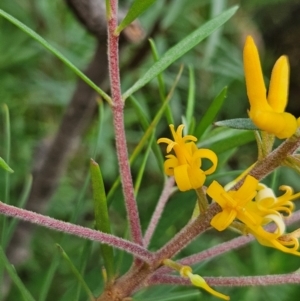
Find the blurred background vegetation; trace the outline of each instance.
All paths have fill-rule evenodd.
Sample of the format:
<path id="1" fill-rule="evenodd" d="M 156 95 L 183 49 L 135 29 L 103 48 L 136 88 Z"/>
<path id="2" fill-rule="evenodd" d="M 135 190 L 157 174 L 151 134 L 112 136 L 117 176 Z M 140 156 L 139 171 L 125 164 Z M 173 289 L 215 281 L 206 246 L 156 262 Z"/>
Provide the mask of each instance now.
<path id="1" fill-rule="evenodd" d="M 184 64 L 185 68 L 171 100 L 170 105 L 176 126 L 180 124 L 185 113 L 189 87 L 189 65 L 194 69 L 196 89 L 194 118 L 197 125 L 211 102 L 224 87 L 228 86 L 227 98 L 216 119 L 247 117 L 248 102 L 245 91 L 242 63 L 242 50 L 245 37 L 249 34 L 253 35 L 259 47 L 265 76 L 267 82 L 275 60 L 283 53 L 289 56 L 291 67 L 291 84 L 288 110 L 299 117 L 300 63 L 300 47 L 298 42 L 300 35 L 300 1 L 292 0 L 241 1 L 197 0 L 159 0 L 140 18 L 141 26 L 154 41 L 160 55 L 206 21 L 232 5 L 238 4 L 240 8 L 237 14 L 216 33 L 188 53 L 164 72 L 166 92 L 170 90 L 180 66 Z M 0 200 L 7 199 L 6 187 L 9 183 L 9 203 L 19 206 L 31 173 L 38 169 L 49 144 L 56 134 L 69 102 L 75 90 L 78 79 L 66 66 L 12 24 L 0 17 L 0 100 L 1 104 L 0 131 L 0 156 L 4 158 L 7 151 L 3 103 L 8 106 L 10 115 L 11 139 L 10 166 L 16 171 L 8 179 L 4 171 L 0 169 Z M 102 288 L 101 262 L 99 244 L 88 242 L 39 227 L 33 227 L 28 244 L 22 245 L 12 238 L 6 254 L 16 266 L 16 270 L 31 293 L 38 301 L 55 300 L 73 301 L 87 299 L 65 261 L 61 258 L 55 244 L 61 244 L 96 296 Z M 89 160 L 92 156 L 101 167 L 108 192 L 118 175 L 110 108 L 104 103 L 99 114 L 96 107 L 79 134 L 74 139 L 74 144 L 53 191 L 46 197 L 42 212 L 58 219 L 93 227 L 93 206 L 88 176 Z M 83 71 L 91 63 L 98 42 L 78 20 L 64 1 L 28 0 L 1 0 L 0 7 L 33 29 L 59 50 Z M 262 247 L 255 243 L 198 266 L 195 270 L 203 276 L 229 276 L 285 273 L 296 270 L 298 259 L 275 250 Z M 192 192 L 174 194 L 168 205 L 150 246 L 154 251 L 171 238 L 189 219 L 193 209 L 195 197 Z M 153 62 L 149 44 L 146 38 L 136 43 L 124 42 L 121 54 L 123 91 L 139 78 Z M 137 198 L 144 231 L 147 226 L 161 190 L 164 177 L 154 157 L 151 153 Z M 256 160 L 257 153 L 253 136 L 245 145 L 233 149 L 231 145 L 219 152 L 223 162 L 220 166 L 218 180 L 225 183 L 233 179 L 235 175 L 231 171 L 244 169 Z M 218 288 L 222 292 L 230 295 L 232 300 L 298 300 L 300 290 L 298 286 L 285 285 L 276 287 L 240 288 Z M 192 288 L 162 286 L 139 292 L 133 300 L 216 300 L 211 296 Z M 134 95 L 150 121 L 161 106 L 158 82 L 154 80 Z M 111 198 L 110 212 L 115 234 L 127 237 L 126 216 L 120 187 Z M 181 252 L 180 256 L 188 256 L 235 236 L 231 233 L 210 231 L 200 237 Z M 126 122 L 129 151 L 133 150 L 143 133 L 138 114 L 129 99 L 126 105 Z M 3 301 L 13 301 L 22 300 L 22 296 L 14 284 L 10 283 L 0 263 L 0 281 Z M 276 179 L 267 178 L 266 183 L 288 184 L 300 191 L 299 179 L 294 172 L 282 167 Z M 120 273 L 125 272 L 131 262 L 130 256 L 116 252 Z M 168 122 L 164 116 L 158 126 L 156 136 L 169 135 Z M 141 158 L 133 166 L 134 179 L 138 172 Z M 200 142 L 209 147 L 209 133 Z M 132 2 L 123 0 L 120 5 L 125 8 Z M 215 138 L 226 140 L 226 133 Z M 99 134 L 99 115 L 101 120 L 101 130 Z"/>

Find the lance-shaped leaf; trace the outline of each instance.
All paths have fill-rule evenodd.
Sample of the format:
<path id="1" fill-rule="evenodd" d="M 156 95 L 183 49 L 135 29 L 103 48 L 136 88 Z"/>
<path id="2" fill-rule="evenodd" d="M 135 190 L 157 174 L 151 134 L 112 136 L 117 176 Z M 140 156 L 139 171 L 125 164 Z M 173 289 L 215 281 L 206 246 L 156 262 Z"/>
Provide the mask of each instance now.
<path id="1" fill-rule="evenodd" d="M 162 102 L 164 102 L 166 96 L 165 95 L 165 83 L 164 78 L 162 73 L 161 73 L 157 75 L 159 91 L 160 97 Z M 149 41 L 153 57 L 156 63 L 159 59 L 159 57 L 158 52 L 156 48 L 156 46 L 153 40 L 151 38 Z M 169 124 L 174 124 L 174 120 L 172 115 L 171 108 L 168 106 L 165 112 L 166 117 Z"/>
<path id="2" fill-rule="evenodd" d="M 116 34 L 118 34 L 126 27 L 130 24 L 140 15 L 148 9 L 156 0 L 135 0 L 128 11 L 126 16 L 124 18 L 119 25 L 116 30 Z"/>
<path id="3" fill-rule="evenodd" d="M 154 133 L 153 133 L 149 141 L 149 143 L 147 147 L 146 151 L 143 157 L 142 162 L 140 165 L 140 166 L 137 177 L 135 183 L 134 189 L 135 195 L 137 195 L 141 184 L 142 179 L 146 166 L 147 161 L 149 156 L 151 147 L 154 140 Z"/>
<path id="4" fill-rule="evenodd" d="M 96 229 L 101 231 L 105 233 L 111 234 L 111 230 L 109 218 L 108 214 L 107 201 L 103 180 L 100 168 L 98 164 L 92 159 L 90 161 L 90 170 L 92 182 L 93 192 L 94 206 Z M 109 282 L 114 276 L 114 262 L 113 247 L 103 244 L 101 246 L 101 250 L 106 271 L 108 280 Z"/>
<path id="5" fill-rule="evenodd" d="M 255 140 L 254 135 L 252 131 L 238 131 L 234 129 L 218 128 L 211 132 L 210 133 L 210 137 L 199 143 L 198 146 L 203 148 L 208 147 L 219 155 L 219 154 L 234 148 L 245 144 Z"/>
<path id="6" fill-rule="evenodd" d="M 1 167 L 5 170 L 12 173 L 14 172 L 2 158 L 0 156 L 0 167 Z"/>
<path id="7" fill-rule="evenodd" d="M 197 29 L 173 47 L 166 52 L 143 76 L 130 88 L 124 93 L 123 98 L 124 100 L 129 96 L 138 90 L 159 74 L 179 58 L 194 47 L 218 28 L 231 18 L 236 11 L 238 7 L 235 6 L 221 14 L 215 18 L 209 21 L 199 28 Z"/>
<path id="8" fill-rule="evenodd" d="M 58 244 L 56 244 L 56 245 L 62 256 L 65 260 L 74 275 L 77 279 L 79 283 L 86 292 L 89 297 L 90 301 L 95 301 L 95 299 L 91 291 L 88 286 L 84 280 L 82 276 L 69 257 L 62 247 Z"/>
<path id="9" fill-rule="evenodd" d="M 189 83 L 188 98 L 186 111 L 186 115 L 185 115 L 188 127 L 188 132 L 191 132 L 191 126 L 193 123 L 193 118 L 195 106 L 195 99 L 196 95 L 195 90 L 195 77 L 194 70 L 192 66 L 189 66 Z"/>
<path id="10" fill-rule="evenodd" d="M 227 91 L 227 87 L 225 87 L 217 96 L 213 101 L 209 107 L 205 114 L 201 119 L 195 131 L 195 135 L 199 140 L 203 134 L 208 127 L 208 126 L 212 124 L 215 118 L 222 106 L 226 97 Z"/>
<path id="11" fill-rule="evenodd" d="M 16 271 L 7 258 L 1 246 L 0 247 L 0 262 L 3 263 L 10 277 L 14 283 L 21 293 L 22 296 L 24 301 L 35 301 L 35 300 L 31 294 L 27 289 L 25 285 L 19 277 Z"/>
<path id="12" fill-rule="evenodd" d="M 138 117 L 144 132 L 146 132 L 150 125 L 146 114 L 144 111 L 144 110 L 138 101 L 134 96 L 131 96 L 129 99 Z M 155 140 L 154 142 L 153 140 L 152 146 L 152 150 L 155 157 L 157 161 L 159 168 L 160 166 L 161 171 L 163 171 L 164 158 L 163 157 L 159 147 Z"/>
<path id="13" fill-rule="evenodd" d="M 220 121 L 214 123 L 215 126 L 220 126 L 232 128 L 236 129 L 247 130 L 259 130 L 254 124 L 251 119 L 247 118 L 237 118 L 235 119 L 231 119 Z"/>

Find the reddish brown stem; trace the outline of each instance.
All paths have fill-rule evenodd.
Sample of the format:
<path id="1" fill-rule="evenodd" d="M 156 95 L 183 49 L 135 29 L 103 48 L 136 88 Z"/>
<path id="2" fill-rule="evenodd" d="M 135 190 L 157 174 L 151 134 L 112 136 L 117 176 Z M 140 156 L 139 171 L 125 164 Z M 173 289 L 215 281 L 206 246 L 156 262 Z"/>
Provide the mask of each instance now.
<path id="1" fill-rule="evenodd" d="M 113 107 L 113 117 L 117 152 L 121 179 L 123 191 L 130 228 L 132 240 L 139 245 L 143 245 L 142 234 L 138 210 L 134 194 L 134 189 L 129 162 L 127 147 L 124 124 L 124 103 L 122 99 L 119 66 L 119 36 L 114 33 L 117 26 L 118 0 L 110 0 L 111 9 L 110 17 L 108 21 L 108 51 L 109 69 Z"/>

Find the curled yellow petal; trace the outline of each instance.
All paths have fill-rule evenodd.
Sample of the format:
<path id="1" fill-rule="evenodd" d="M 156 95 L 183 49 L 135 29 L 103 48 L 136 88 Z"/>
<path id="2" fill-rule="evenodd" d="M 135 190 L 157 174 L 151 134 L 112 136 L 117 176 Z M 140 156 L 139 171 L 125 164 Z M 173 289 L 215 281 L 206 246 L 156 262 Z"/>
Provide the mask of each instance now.
<path id="1" fill-rule="evenodd" d="M 207 159 L 211 161 L 212 162 L 212 166 L 203 172 L 207 175 L 211 174 L 215 171 L 217 167 L 218 159 L 217 155 L 212 151 L 208 149 L 197 149 L 193 154 L 193 160 L 194 162 L 196 158 Z"/>
<path id="2" fill-rule="evenodd" d="M 173 155 L 169 155 L 165 157 L 167 158 L 167 159 L 164 164 L 164 170 L 165 174 L 169 176 L 173 176 L 174 174 L 174 168 L 178 166 L 178 159 Z"/>
<path id="3" fill-rule="evenodd" d="M 221 212 L 214 216 L 210 223 L 212 227 L 213 227 L 219 231 L 222 231 L 229 227 L 230 225 L 236 217 L 237 213 L 235 210 L 231 210 L 225 209 Z"/>

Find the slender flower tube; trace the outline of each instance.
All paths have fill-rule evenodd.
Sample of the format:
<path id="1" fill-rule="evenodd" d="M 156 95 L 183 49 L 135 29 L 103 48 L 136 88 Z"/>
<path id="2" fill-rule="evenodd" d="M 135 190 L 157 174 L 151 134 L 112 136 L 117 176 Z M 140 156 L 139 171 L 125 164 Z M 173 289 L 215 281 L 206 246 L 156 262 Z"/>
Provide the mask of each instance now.
<path id="1" fill-rule="evenodd" d="M 167 159 L 164 164 L 164 170 L 167 175 L 174 177 L 179 190 L 184 191 L 201 187 L 205 183 L 206 176 L 214 172 L 217 166 L 218 159 L 215 153 L 208 149 L 198 149 L 195 143 L 197 140 L 196 136 L 188 135 L 184 137 L 182 135 L 184 125 L 179 126 L 175 133 L 174 125 L 170 125 L 170 127 L 174 140 L 163 138 L 158 139 L 157 143 L 164 143 L 168 144 L 166 152 L 169 153 L 173 150 L 176 155 L 166 155 Z M 205 170 L 201 170 L 202 159 L 207 159 L 212 162 L 212 166 Z"/>
<path id="2" fill-rule="evenodd" d="M 201 276 L 192 273 L 192 268 L 189 266 L 181 265 L 180 263 L 173 261 L 169 259 L 166 259 L 162 261 L 164 265 L 169 267 L 179 272 L 182 277 L 187 278 L 188 278 L 193 285 L 197 287 L 199 287 L 205 290 L 209 293 L 216 297 L 226 300 L 230 300 L 230 297 L 226 295 L 220 293 L 211 288 Z"/>
<path id="3" fill-rule="evenodd" d="M 279 138 L 282 139 L 290 137 L 295 133 L 297 128 L 300 124 L 300 119 L 297 120 L 293 115 L 284 111 L 286 107 L 287 103 L 289 79 L 289 67 L 288 58 L 285 56 L 281 56 L 276 62 L 273 68 L 269 88 L 268 94 L 266 97 L 266 89 L 257 48 L 251 36 L 247 36 L 243 54 L 244 60 L 244 67 L 246 83 L 247 93 L 250 103 L 250 107 L 249 116 L 257 127 L 262 130 L 274 135 Z"/>
<path id="4" fill-rule="evenodd" d="M 201 276 L 197 275 L 192 273 L 192 271 L 191 267 L 187 266 L 183 266 L 180 270 L 180 273 L 182 277 L 184 277 L 189 278 L 191 282 L 194 286 L 199 287 L 205 290 L 216 297 L 226 300 L 230 300 L 230 297 L 226 295 L 220 293 L 212 289 L 205 281 Z"/>

